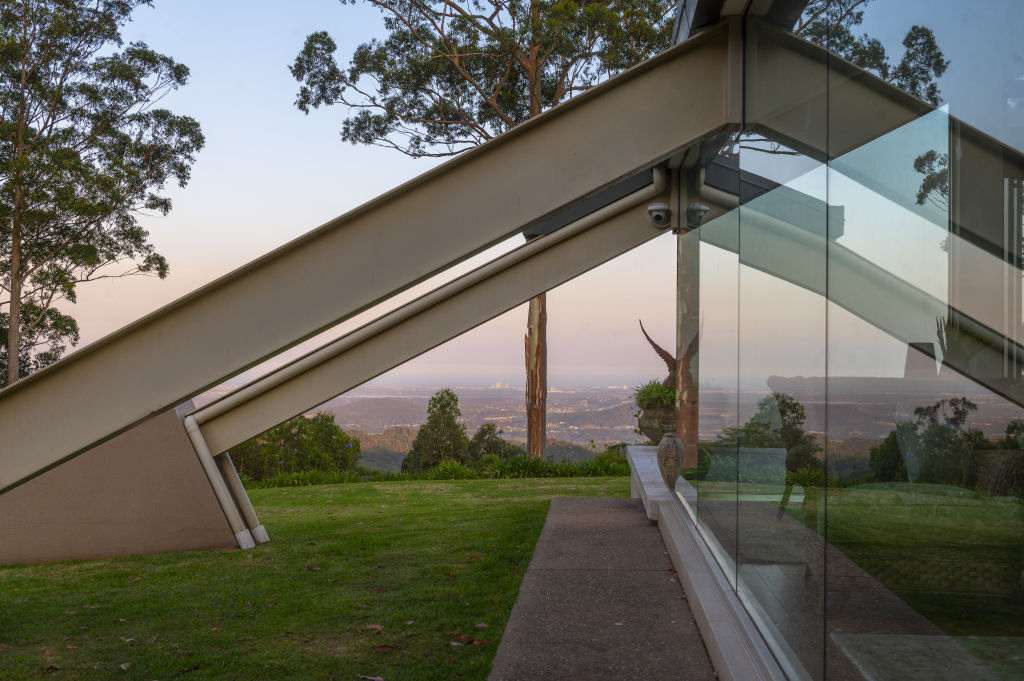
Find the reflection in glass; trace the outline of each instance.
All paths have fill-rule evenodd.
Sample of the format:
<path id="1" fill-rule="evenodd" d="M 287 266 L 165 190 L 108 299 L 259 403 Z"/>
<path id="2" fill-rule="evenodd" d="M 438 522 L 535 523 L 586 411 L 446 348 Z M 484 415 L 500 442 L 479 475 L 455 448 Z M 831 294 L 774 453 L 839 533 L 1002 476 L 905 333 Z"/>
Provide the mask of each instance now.
<path id="1" fill-rule="evenodd" d="M 897 673 L 899 678 L 1019 678 L 1024 640 L 1021 550 L 1023 537 L 1018 486 L 1024 464 L 1017 435 L 1024 425 L 1020 403 L 1020 216 L 1004 173 L 1019 162 L 1010 150 L 997 149 L 940 110 L 834 161 L 830 167 L 830 200 L 848 204 L 843 235 L 830 245 L 828 391 L 829 493 L 827 506 L 829 675 Z M 970 160 L 972 199 L 958 200 L 956 177 L 966 171 L 965 159 Z M 903 180 L 879 188 L 879 179 L 903 168 Z M 855 278 L 842 264 L 853 261 L 851 250 L 861 259 Z M 942 659 L 941 671 L 925 663 Z M 1002 193 L 995 202 L 976 199 Z"/>
<path id="2" fill-rule="evenodd" d="M 960 3 L 913 0 L 897 3 L 843 1 L 809 2 L 796 33 L 835 52 L 815 78 L 816 51 L 804 46 L 798 59 L 772 49 L 776 29 L 749 21 L 746 30 L 748 124 L 742 134 L 705 142 L 699 196 L 731 211 L 701 227 L 700 466 L 691 474 L 688 504 L 742 601 L 790 679 L 1024 679 L 1024 161 L 1024 53 L 1018 47 L 1024 23 L 1018 0 Z"/>
<path id="3" fill-rule="evenodd" d="M 846 206 L 843 234 L 829 241 L 828 320 L 827 675 L 840 678 L 913 679 L 1014 679 L 1024 674 L 1024 598 L 1021 550 L 1024 543 L 1019 486 L 1024 452 L 1020 452 L 1021 410 L 1021 215 L 1015 185 L 1024 174 L 1018 152 L 992 139 L 1013 140 L 1015 134 L 964 95 L 1013 61 L 1004 48 L 999 63 L 980 64 L 960 48 L 980 17 L 1001 3 L 985 3 L 964 14 L 936 10 L 934 3 L 907 2 L 901 11 L 932 28 L 951 61 L 949 76 L 939 83 L 948 104 L 830 161 L 828 202 Z M 894 18 L 879 8 L 866 10 L 864 25 Z M 1005 7 L 999 21 L 1013 23 L 1020 10 Z M 985 28 L 986 44 L 1004 29 L 993 25 Z"/>
<path id="4" fill-rule="evenodd" d="M 738 339 L 737 315 L 738 301 L 738 258 L 735 245 L 738 241 L 739 220 L 738 211 L 733 210 L 700 226 L 700 306 L 702 322 L 699 362 L 700 399 L 698 417 L 701 443 L 699 465 L 691 481 L 696 490 L 696 504 L 690 504 L 697 517 L 697 525 L 720 562 L 731 584 L 735 587 L 736 543 L 736 443 L 720 437 L 727 429 L 737 429 L 738 385 L 737 365 Z"/>
<path id="5" fill-rule="evenodd" d="M 737 458 L 738 531 L 737 535 L 738 595 L 758 622 L 781 659 L 789 661 L 791 675 L 811 679 L 823 678 L 824 549 L 819 532 L 818 489 L 822 489 L 822 443 L 806 429 L 822 431 L 825 395 L 820 384 L 793 393 L 777 385 L 780 377 L 823 376 L 825 372 L 825 345 L 824 264 L 829 211 L 825 203 L 825 167 L 787 149 L 753 142 L 741 145 L 741 169 L 758 168 L 758 176 L 776 186 L 744 196 L 740 207 L 739 364 L 739 422 Z M 807 170 L 795 177 L 791 171 L 795 159 Z"/>

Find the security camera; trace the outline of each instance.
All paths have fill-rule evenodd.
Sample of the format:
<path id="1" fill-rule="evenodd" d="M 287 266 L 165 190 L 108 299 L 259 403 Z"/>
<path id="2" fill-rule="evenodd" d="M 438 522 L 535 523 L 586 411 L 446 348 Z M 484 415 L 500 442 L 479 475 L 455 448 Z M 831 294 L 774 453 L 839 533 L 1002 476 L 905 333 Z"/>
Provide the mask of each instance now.
<path id="1" fill-rule="evenodd" d="M 671 211 L 669 205 L 662 203 L 657 203 L 648 206 L 647 210 L 650 221 L 654 227 L 661 229 L 669 227 L 671 220 Z"/>
<path id="2" fill-rule="evenodd" d="M 705 217 L 710 210 L 708 206 L 700 203 L 692 203 L 687 208 L 687 226 L 692 229 L 695 228 L 700 227 Z"/>

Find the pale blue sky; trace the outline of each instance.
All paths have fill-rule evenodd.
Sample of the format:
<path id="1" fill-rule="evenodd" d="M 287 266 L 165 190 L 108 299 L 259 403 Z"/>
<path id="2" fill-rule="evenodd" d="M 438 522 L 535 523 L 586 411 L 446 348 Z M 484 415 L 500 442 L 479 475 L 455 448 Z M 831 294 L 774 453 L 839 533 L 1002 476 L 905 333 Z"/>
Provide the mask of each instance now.
<path id="1" fill-rule="evenodd" d="M 164 101 L 171 110 L 196 116 L 208 138 L 186 191 L 172 191 L 176 206 L 167 218 L 146 218 L 155 245 L 171 262 L 170 279 L 104 282 L 83 286 L 74 313 L 81 323 L 84 343 L 99 338 L 191 290 L 432 167 L 437 161 L 411 159 L 391 150 L 342 144 L 338 135 L 343 112 L 335 109 L 304 115 L 292 106 L 297 86 L 287 69 L 309 32 L 325 28 L 335 37 L 343 57 L 382 29 L 379 13 L 363 5 L 343 6 L 336 0 L 304 0 L 293 2 L 218 0 L 156 0 L 154 8 L 141 8 L 125 33 L 126 40 L 140 39 L 192 68 L 191 83 Z M 636 317 L 642 317 L 662 344 L 671 346 L 673 261 L 671 240 L 662 238 L 550 294 L 550 379 L 552 384 L 634 384 L 662 374 L 663 368 L 636 330 Z M 870 5 L 862 29 L 881 38 L 895 58 L 902 50 L 898 42 L 913 22 L 931 25 L 952 64 L 941 86 L 953 112 L 1001 139 L 1020 133 L 1004 126 L 1004 84 L 1023 73 L 1019 0 L 987 0 L 975 4 L 945 0 L 878 0 Z M 390 374 L 393 382 L 464 383 L 522 382 L 523 311 L 514 311 Z M 764 333 L 771 333 L 771 320 L 765 320 Z"/>
<path id="2" fill-rule="evenodd" d="M 191 68 L 191 82 L 163 102 L 170 109 L 199 119 L 207 139 L 186 190 L 173 190 L 174 208 L 169 216 L 145 219 L 155 245 L 170 259 L 171 276 L 165 281 L 140 279 L 84 285 L 73 311 L 82 325 L 83 344 L 97 339 L 336 216 L 433 167 L 437 160 L 411 159 L 393 150 L 349 145 L 340 141 L 341 108 L 304 115 L 293 106 L 297 85 L 287 69 L 310 32 L 325 28 L 337 40 L 342 58 L 382 29 L 379 13 L 362 5 L 343 6 L 336 0 L 305 0 L 293 3 L 183 0 L 156 0 L 154 9 L 142 8 L 124 32 L 126 40 L 143 40 Z M 549 295 L 550 384 L 555 385 L 632 385 L 663 374 L 663 365 L 641 337 L 635 320 L 640 316 L 666 347 L 672 346 L 672 244 L 661 239 Z M 517 309 L 381 378 L 396 383 L 522 384 L 525 311 Z M 323 337 L 290 352 L 289 357 L 322 341 Z M 352 321 L 338 331 L 355 327 Z"/>

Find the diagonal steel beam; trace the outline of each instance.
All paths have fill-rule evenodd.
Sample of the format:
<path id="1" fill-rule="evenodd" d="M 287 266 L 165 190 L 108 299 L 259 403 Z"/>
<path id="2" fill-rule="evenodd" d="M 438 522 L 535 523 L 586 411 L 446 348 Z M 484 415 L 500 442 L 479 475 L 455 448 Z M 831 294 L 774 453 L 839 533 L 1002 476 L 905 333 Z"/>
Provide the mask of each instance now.
<path id="1" fill-rule="evenodd" d="M 155 414 L 262 361 L 480 251 L 567 204 L 610 185 L 715 132 L 740 126 L 742 88 L 741 35 L 734 21 L 707 32 L 538 117 L 282 247 L 0 392 L 0 429 L 5 447 L 0 452 L 0 493 Z M 52 427 L 54 414 L 61 414 L 61 428 Z"/>
<path id="2" fill-rule="evenodd" d="M 836 158 L 908 123 L 933 110 L 932 106 L 819 47 L 764 22 L 749 20 L 746 25 L 745 72 L 746 76 L 745 123 L 747 132 L 759 133 L 820 161 Z"/>
<path id="3" fill-rule="evenodd" d="M 648 202 L 668 201 L 664 170 L 656 169 L 655 183 L 561 230 L 528 243 L 493 262 L 483 266 L 250 384 L 194 413 L 210 451 L 217 454 L 289 418 L 314 407 L 497 316 L 539 294 L 561 284 L 663 233 L 651 225 L 645 212 Z"/>

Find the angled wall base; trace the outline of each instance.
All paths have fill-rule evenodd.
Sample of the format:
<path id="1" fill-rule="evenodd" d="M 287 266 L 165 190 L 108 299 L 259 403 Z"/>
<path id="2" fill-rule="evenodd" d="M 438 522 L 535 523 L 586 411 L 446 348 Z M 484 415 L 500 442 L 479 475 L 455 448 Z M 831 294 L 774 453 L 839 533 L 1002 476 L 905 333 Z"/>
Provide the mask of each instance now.
<path id="1" fill-rule="evenodd" d="M 183 427 L 180 415 L 173 409 L 159 415 L 0 496 L 0 564 L 10 564 L 107 557 L 186 550 L 236 547 L 235 537 Z"/>

